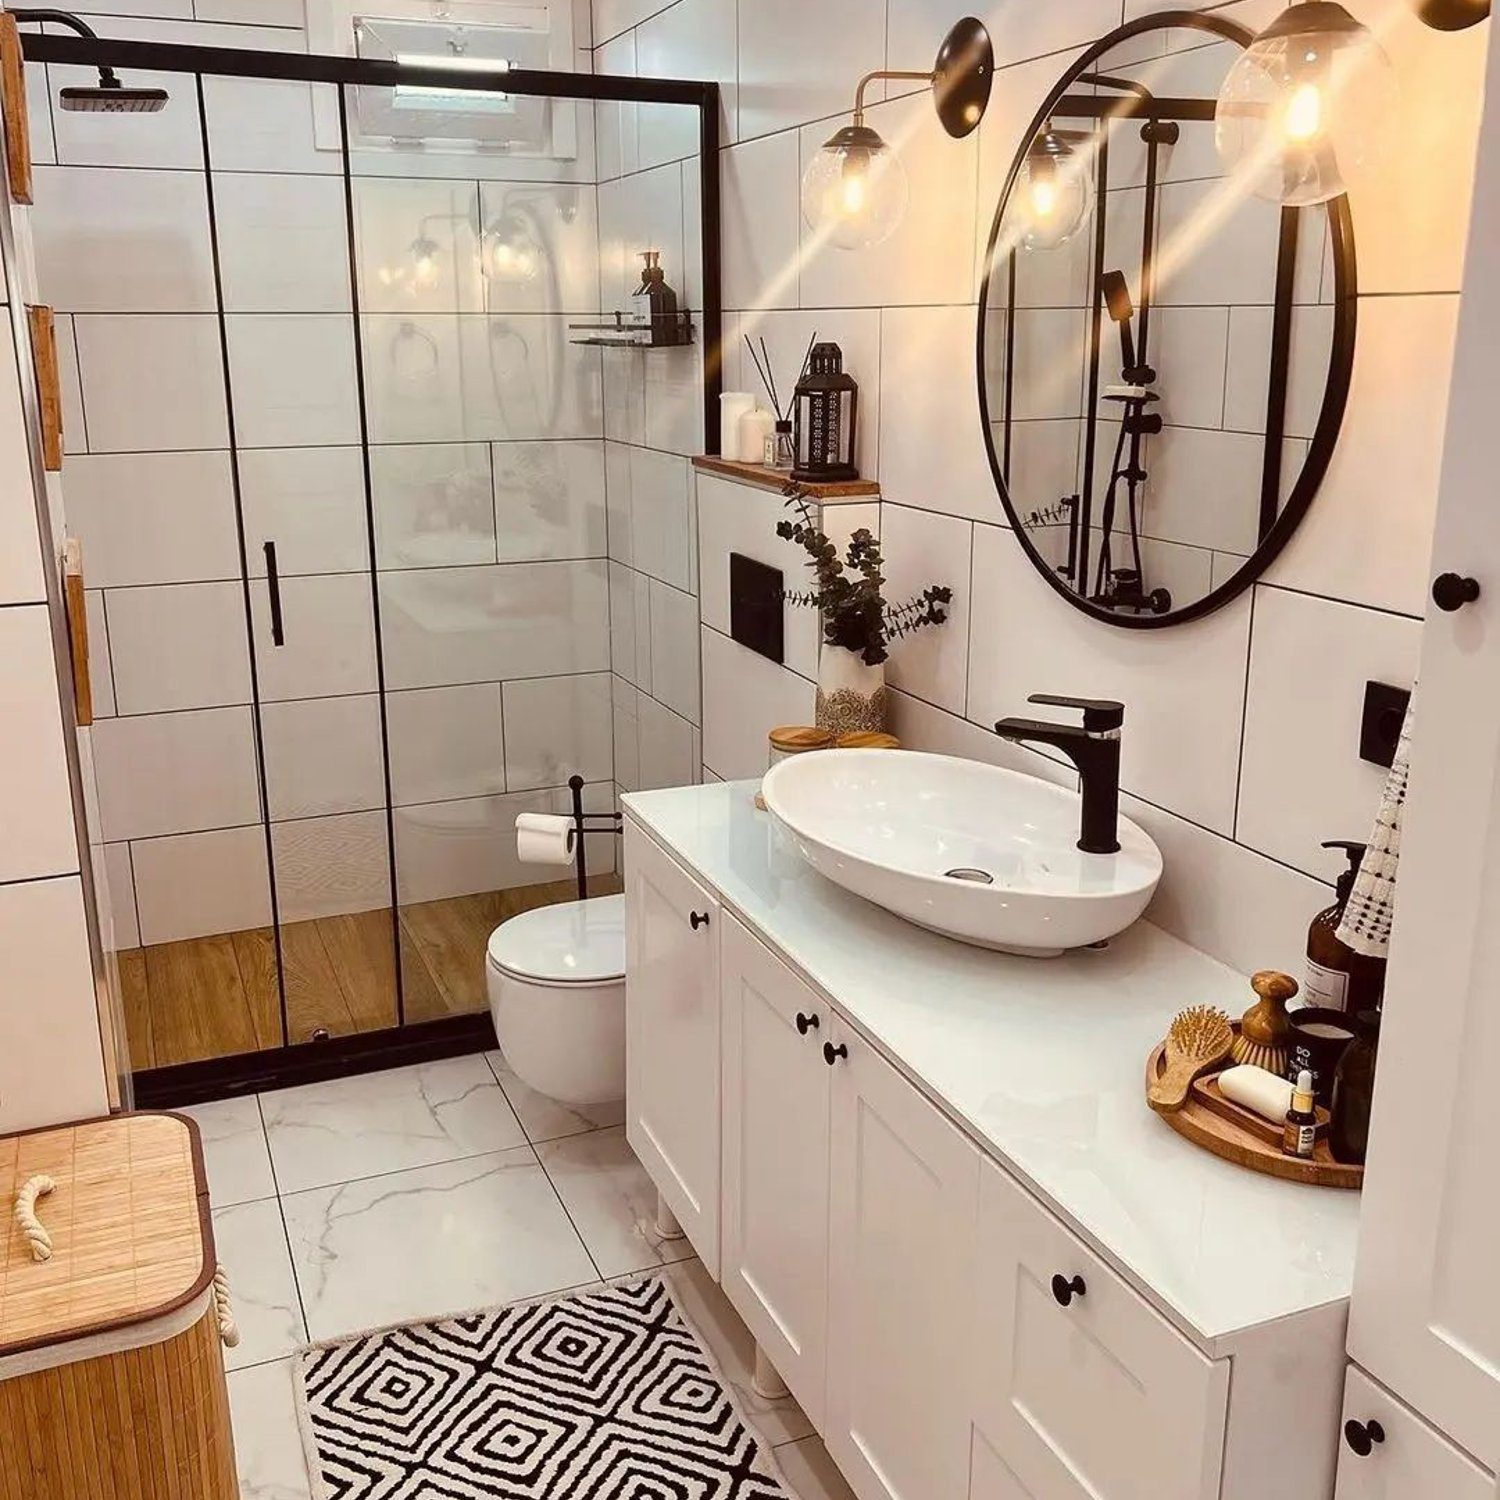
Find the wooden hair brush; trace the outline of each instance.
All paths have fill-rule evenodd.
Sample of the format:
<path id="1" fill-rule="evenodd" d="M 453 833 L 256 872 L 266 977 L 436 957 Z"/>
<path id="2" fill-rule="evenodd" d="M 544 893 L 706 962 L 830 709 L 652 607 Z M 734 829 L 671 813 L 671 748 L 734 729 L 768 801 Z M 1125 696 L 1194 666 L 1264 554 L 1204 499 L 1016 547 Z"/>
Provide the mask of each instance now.
<path id="1" fill-rule="evenodd" d="M 1194 1080 L 1221 1063 L 1230 1055 L 1233 1035 L 1227 1014 L 1213 1007 L 1198 1006 L 1182 1011 L 1173 1019 L 1165 1042 L 1164 1055 L 1165 1069 L 1149 1087 L 1147 1098 L 1151 1108 L 1160 1113 L 1175 1113 L 1183 1108 Z"/>
<path id="2" fill-rule="evenodd" d="M 1252 987 L 1260 998 L 1245 1014 L 1233 1041 L 1231 1054 L 1235 1063 L 1259 1067 L 1279 1076 L 1285 1076 L 1290 1057 L 1291 1026 L 1285 1003 L 1298 993 L 1299 986 L 1296 980 L 1281 972 L 1268 970 L 1256 973 L 1251 980 Z"/>

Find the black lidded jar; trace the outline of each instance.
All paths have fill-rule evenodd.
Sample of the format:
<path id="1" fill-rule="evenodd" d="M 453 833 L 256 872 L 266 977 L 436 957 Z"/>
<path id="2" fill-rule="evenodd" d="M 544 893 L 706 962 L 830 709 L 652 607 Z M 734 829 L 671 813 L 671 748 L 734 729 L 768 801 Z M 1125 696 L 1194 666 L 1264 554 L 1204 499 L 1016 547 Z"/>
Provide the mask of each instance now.
<path id="1" fill-rule="evenodd" d="M 1344 1051 L 1335 1074 L 1328 1144 L 1335 1159 L 1344 1164 L 1363 1165 L 1366 1157 L 1374 1090 L 1381 1016 L 1378 1010 L 1365 1010 L 1355 1018 L 1355 1039 Z"/>

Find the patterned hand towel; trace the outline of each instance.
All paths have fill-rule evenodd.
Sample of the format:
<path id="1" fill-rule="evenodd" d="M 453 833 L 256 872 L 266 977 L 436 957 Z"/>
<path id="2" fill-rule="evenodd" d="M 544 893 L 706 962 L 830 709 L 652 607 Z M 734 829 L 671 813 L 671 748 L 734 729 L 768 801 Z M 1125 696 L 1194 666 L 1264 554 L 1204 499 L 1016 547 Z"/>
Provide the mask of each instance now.
<path id="1" fill-rule="evenodd" d="M 1372 834 L 1336 936 L 1357 952 L 1370 957 L 1386 957 L 1392 929 L 1403 811 L 1409 783 L 1409 749 L 1416 693 L 1409 705 Z"/>

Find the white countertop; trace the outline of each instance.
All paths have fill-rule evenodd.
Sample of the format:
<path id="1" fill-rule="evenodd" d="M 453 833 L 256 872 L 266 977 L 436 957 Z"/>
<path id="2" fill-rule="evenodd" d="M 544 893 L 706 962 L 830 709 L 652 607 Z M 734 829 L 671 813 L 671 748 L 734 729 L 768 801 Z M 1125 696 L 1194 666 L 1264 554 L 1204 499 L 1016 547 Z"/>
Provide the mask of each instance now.
<path id="1" fill-rule="evenodd" d="M 917 928 L 842 890 L 811 870 L 753 803 L 756 783 L 729 783 L 627 795 L 627 814 L 669 849 L 834 1002 L 837 1008 L 985 1150 L 1027 1183 L 1205 1351 L 1216 1357 L 1234 1349 L 1236 1333 L 1350 1296 L 1360 1195 L 1284 1182 L 1225 1163 L 1179 1137 L 1146 1107 L 1143 1081 L 1146 1061 L 1174 1012 L 1191 1003 L 1212 1003 L 1238 1015 L 1254 1000 L 1245 977 L 1143 921 L 1106 948 L 1045 960 L 1021 958 L 972 948 Z"/>

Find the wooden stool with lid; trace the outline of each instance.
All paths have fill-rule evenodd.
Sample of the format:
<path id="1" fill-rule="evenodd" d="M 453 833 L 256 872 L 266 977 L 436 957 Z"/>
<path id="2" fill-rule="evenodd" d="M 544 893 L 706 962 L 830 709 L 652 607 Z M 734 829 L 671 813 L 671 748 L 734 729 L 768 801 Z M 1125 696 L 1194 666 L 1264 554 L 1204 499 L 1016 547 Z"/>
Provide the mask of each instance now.
<path id="1" fill-rule="evenodd" d="M 221 1339 L 234 1342 L 233 1325 L 216 1278 L 217 1267 L 197 1125 L 182 1116 L 129 1114 L 0 1139 L 0 1201 L 6 1215 L 5 1257 L 0 1268 L 0 1500 L 238 1500 Z M 18 1196 L 45 1176 L 33 1215 L 13 1210 Z"/>

